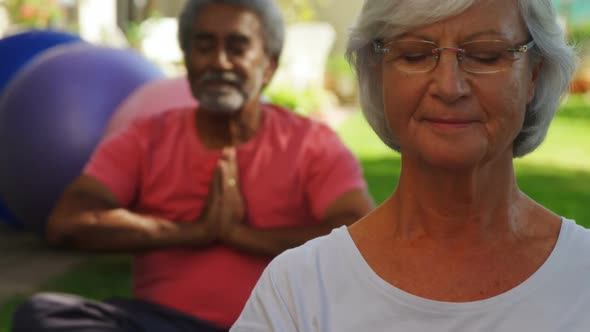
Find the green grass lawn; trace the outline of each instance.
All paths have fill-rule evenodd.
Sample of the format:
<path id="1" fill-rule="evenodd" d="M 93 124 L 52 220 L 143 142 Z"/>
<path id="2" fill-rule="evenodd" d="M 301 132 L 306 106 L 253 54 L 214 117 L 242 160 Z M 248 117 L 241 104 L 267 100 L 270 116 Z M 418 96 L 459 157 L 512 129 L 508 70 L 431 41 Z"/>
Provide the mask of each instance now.
<path id="1" fill-rule="evenodd" d="M 590 228 L 590 156 L 590 107 L 579 97 L 570 99 L 559 112 L 550 129 L 547 139 L 537 151 L 515 162 L 519 185 L 529 196 L 561 215 L 576 219 L 578 223 Z M 398 154 L 390 150 L 380 142 L 359 113 L 354 115 L 339 128 L 339 132 L 345 142 L 357 155 L 361 161 L 372 194 L 377 202 L 381 202 L 388 197 L 395 186 L 400 170 L 400 160 Z M 73 293 L 96 299 L 102 299 L 112 296 L 130 296 L 130 269 L 129 258 L 124 256 L 96 256 L 89 261 L 77 266 L 63 276 L 43 286 L 41 290 L 59 291 Z M 23 297 L 17 297 L 0 306 L 0 331 L 9 331 L 9 317 Z"/>

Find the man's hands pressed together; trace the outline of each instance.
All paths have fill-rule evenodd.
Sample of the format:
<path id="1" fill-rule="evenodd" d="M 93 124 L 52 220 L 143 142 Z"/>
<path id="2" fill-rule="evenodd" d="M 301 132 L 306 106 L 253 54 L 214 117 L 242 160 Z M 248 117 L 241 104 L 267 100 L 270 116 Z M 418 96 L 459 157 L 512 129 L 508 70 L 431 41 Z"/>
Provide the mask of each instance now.
<path id="1" fill-rule="evenodd" d="M 208 230 L 212 241 L 218 241 L 225 244 L 231 245 L 232 241 L 235 236 L 237 228 L 244 225 L 246 221 L 246 210 L 239 184 L 238 169 L 236 153 L 235 148 L 227 148 L 223 150 L 222 155 L 218 162 L 217 167 L 210 188 L 207 204 L 201 217 L 200 220 L 208 225 Z"/>

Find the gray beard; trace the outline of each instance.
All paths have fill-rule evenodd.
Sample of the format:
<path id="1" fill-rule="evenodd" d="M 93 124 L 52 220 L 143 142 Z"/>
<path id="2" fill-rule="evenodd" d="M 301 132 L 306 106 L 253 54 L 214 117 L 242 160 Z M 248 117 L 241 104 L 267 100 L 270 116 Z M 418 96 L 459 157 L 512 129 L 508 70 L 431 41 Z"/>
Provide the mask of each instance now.
<path id="1" fill-rule="evenodd" d="M 232 114 L 240 110 L 244 105 L 247 99 L 244 93 L 235 88 L 207 88 L 197 94 L 197 99 L 202 107 L 209 112 L 219 114 Z"/>

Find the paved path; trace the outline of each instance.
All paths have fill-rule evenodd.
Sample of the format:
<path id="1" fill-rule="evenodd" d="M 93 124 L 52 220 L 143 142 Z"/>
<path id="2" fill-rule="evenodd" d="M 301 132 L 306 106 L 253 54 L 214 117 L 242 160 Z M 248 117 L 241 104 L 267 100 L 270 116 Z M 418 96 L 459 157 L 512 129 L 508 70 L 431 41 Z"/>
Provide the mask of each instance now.
<path id="1" fill-rule="evenodd" d="M 69 268 L 74 264 L 81 262 L 85 257 L 84 255 L 65 252 L 49 248 L 37 234 L 13 230 L 4 224 L 0 223 L 0 304 L 4 302 L 11 297 L 17 295 L 29 294 L 35 291 L 43 282 L 63 274 Z"/>

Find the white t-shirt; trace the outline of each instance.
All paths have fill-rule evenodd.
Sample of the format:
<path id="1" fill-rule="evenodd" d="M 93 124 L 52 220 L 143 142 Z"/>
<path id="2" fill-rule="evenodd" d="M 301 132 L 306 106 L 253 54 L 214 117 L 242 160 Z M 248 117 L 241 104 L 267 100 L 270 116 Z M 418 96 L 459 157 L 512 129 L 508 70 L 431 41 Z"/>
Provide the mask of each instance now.
<path id="1" fill-rule="evenodd" d="M 287 251 L 275 258 L 262 275 L 239 319 L 232 328 L 232 332 L 274 331 L 283 332 L 297 331 L 374 332 L 384 331 L 425 332 L 467 331 L 570 332 L 590 332 L 590 231 L 567 219 L 563 219 L 560 233 L 555 247 L 546 262 L 528 279 L 516 287 L 500 295 L 480 301 L 456 303 L 429 300 L 404 292 L 381 279 L 369 266 L 363 258 L 352 240 L 346 227 L 337 228 L 329 235 L 315 239 L 298 248 Z"/>

